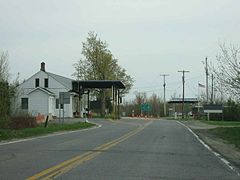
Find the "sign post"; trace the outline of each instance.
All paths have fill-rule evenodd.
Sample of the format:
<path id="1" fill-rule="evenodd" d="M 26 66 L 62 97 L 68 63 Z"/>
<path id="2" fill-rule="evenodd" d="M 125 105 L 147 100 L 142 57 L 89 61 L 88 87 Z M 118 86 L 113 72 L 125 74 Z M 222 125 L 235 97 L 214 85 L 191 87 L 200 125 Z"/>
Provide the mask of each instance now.
<path id="1" fill-rule="evenodd" d="M 61 105 L 63 105 L 63 114 L 62 112 L 63 116 L 63 120 L 62 123 L 64 123 L 64 104 L 70 104 L 70 92 L 59 92 L 59 123 L 61 120 L 61 112 L 60 114 Z"/>
<path id="2" fill-rule="evenodd" d="M 223 105 L 221 104 L 205 104 L 204 106 L 203 104 L 204 113 L 207 113 L 208 114 L 207 119 L 209 120 L 210 119 L 209 116 L 210 113 L 221 114 L 223 114 Z"/>

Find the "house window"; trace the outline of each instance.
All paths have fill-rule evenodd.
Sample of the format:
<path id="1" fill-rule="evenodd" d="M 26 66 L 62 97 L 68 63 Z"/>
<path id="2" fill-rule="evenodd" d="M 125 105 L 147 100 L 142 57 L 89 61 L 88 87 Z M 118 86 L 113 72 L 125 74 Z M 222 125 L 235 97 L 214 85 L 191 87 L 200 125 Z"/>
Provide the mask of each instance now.
<path id="1" fill-rule="evenodd" d="M 28 98 L 22 98 L 21 101 L 21 108 L 24 109 L 28 109 Z"/>
<path id="2" fill-rule="evenodd" d="M 59 99 L 56 99 L 56 109 L 59 109 Z"/>
<path id="3" fill-rule="evenodd" d="M 36 78 L 35 81 L 35 87 L 39 87 L 39 78 Z"/>
<path id="4" fill-rule="evenodd" d="M 59 109 L 59 99 L 56 99 L 56 109 Z M 63 104 L 61 104 L 61 109 L 63 109 Z"/>
<path id="5" fill-rule="evenodd" d="M 47 88 L 48 88 L 49 84 L 48 78 L 45 78 L 44 81 L 44 87 Z"/>

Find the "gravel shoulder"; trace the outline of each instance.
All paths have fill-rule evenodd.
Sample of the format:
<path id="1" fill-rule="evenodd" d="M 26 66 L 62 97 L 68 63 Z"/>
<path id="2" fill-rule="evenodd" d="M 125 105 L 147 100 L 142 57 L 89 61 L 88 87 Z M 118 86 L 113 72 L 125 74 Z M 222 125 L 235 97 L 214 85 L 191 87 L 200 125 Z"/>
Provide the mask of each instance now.
<path id="1" fill-rule="evenodd" d="M 230 144 L 224 140 L 212 134 L 209 130 L 210 129 L 216 128 L 219 127 L 225 127 L 223 126 L 211 125 L 203 123 L 199 121 L 180 121 L 183 123 L 193 130 L 199 137 L 213 149 L 227 159 L 235 166 L 239 168 L 240 168 L 240 149 L 236 148 L 235 145 L 231 144 Z"/>

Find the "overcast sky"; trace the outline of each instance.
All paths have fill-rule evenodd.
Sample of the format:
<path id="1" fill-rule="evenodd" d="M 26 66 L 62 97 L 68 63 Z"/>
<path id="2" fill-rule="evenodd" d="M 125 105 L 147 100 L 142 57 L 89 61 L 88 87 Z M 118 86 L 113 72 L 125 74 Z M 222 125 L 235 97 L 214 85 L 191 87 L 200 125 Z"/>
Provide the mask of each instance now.
<path id="1" fill-rule="evenodd" d="M 130 93 L 127 97 L 132 97 L 135 91 L 145 91 L 151 94 L 153 92 L 161 96 L 163 92 L 163 81 L 159 74 L 171 74 L 167 79 L 167 97 L 170 97 L 174 92 L 181 95 L 181 74 L 176 71 L 181 70 L 188 70 L 191 72 L 186 74 L 186 97 L 192 97 L 197 94 L 197 86 L 198 82 L 204 83 L 204 68 L 202 63 L 207 55 L 210 61 L 214 61 L 219 50 L 218 46 L 220 42 L 234 43 L 240 45 L 240 0 L 100 0 L 41 0 L 37 1 L 31 0 L 0 0 L 0 49 L 9 51 L 12 78 L 16 76 L 16 72 L 20 72 L 21 79 L 26 79 L 39 70 L 41 61 L 45 62 L 47 71 L 65 76 L 70 77 L 74 70 L 72 65 L 79 60 L 81 56 L 82 42 L 86 39 L 88 31 L 95 31 L 101 39 L 106 41 L 109 45 L 110 49 L 119 62 L 135 80 L 135 85 Z"/>

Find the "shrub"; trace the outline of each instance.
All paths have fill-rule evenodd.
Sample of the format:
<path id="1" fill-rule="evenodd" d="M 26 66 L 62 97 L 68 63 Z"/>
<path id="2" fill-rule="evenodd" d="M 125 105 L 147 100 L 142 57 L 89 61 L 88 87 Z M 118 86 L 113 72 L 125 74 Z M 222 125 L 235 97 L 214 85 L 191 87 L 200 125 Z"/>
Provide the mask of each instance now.
<path id="1" fill-rule="evenodd" d="M 229 101 L 227 103 L 225 108 L 224 106 L 224 120 L 239 121 L 240 119 L 240 105 L 231 100 L 227 100 Z"/>
<path id="2" fill-rule="evenodd" d="M 8 124 L 10 108 L 10 104 L 9 91 L 9 86 L 7 82 L 1 81 L 1 78 L 0 81 L 0 128 L 6 128 Z"/>
<path id="3" fill-rule="evenodd" d="M 5 115 L 0 115 L 0 129 L 3 129 L 8 128 L 9 122 L 9 116 Z"/>
<path id="4" fill-rule="evenodd" d="M 29 128 L 33 128 L 37 126 L 37 123 L 35 118 L 27 115 L 25 116 L 12 117 L 10 121 L 9 126 L 12 129 L 18 129 Z"/>

